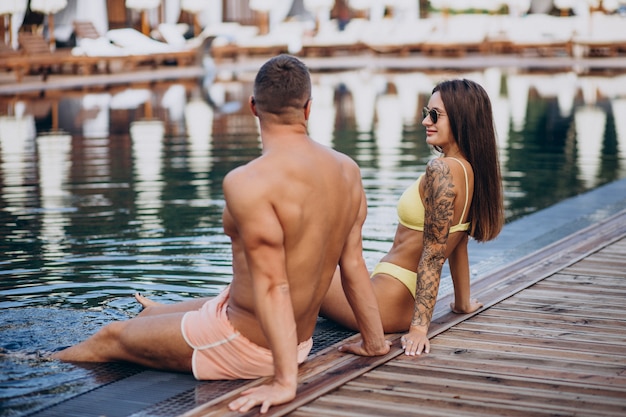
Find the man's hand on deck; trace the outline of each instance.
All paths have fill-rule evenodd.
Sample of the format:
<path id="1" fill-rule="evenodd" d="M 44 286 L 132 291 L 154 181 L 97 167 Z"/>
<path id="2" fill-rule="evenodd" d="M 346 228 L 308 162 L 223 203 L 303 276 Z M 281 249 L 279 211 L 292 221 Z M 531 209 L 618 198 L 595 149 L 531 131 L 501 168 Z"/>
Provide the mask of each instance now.
<path id="1" fill-rule="evenodd" d="M 229 403 L 229 409 L 233 411 L 246 412 L 257 405 L 261 405 L 260 413 L 264 415 L 272 405 L 277 405 L 289 402 L 295 398 L 296 391 L 295 387 L 289 387 L 283 386 L 273 381 L 271 384 L 251 388 L 243 392 L 239 398 Z"/>

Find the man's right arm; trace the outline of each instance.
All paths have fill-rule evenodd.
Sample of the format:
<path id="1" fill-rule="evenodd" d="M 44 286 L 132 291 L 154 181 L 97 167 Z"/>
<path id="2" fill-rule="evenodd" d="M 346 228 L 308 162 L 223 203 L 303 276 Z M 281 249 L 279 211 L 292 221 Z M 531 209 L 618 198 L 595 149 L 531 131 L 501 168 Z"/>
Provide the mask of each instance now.
<path id="1" fill-rule="evenodd" d="M 385 339 L 378 304 L 362 253 L 362 229 L 367 212 L 367 206 L 365 194 L 362 190 L 361 202 L 358 216 L 351 230 L 340 260 L 340 265 L 343 289 L 354 314 L 363 340 L 361 345 L 357 344 L 343 345 L 341 350 L 366 356 L 384 355 L 390 350 L 389 344 Z"/>

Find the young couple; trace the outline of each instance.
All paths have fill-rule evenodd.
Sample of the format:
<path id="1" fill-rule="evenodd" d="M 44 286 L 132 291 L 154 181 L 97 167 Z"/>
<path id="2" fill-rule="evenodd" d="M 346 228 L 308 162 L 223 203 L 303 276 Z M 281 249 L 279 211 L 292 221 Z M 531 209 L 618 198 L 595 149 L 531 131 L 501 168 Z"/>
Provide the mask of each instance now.
<path id="1" fill-rule="evenodd" d="M 427 332 L 434 308 L 443 263 L 448 258 L 455 289 L 454 312 L 473 312 L 482 305 L 470 299 L 467 245 L 469 235 L 480 242 L 492 239 L 499 233 L 503 222 L 501 185 L 491 107 L 487 93 L 477 84 L 467 80 L 446 81 L 436 86 L 424 114 L 427 142 L 443 154 L 429 163 L 425 173 L 401 196 L 398 206 L 399 222 L 392 248 L 375 269 L 370 280 L 362 254 L 362 228 L 368 211 L 359 168 L 353 160 L 312 140 L 306 131 L 311 107 L 311 79 L 307 67 L 295 57 L 283 54 L 267 61 L 257 73 L 249 106 L 261 125 L 262 156 L 230 172 L 222 182 L 226 205 L 223 214 L 224 232 L 232 239 L 233 282 L 216 298 L 195 299 L 175 304 L 158 304 L 139 295 L 135 296 L 145 309 L 135 318 L 107 325 L 85 341 L 52 355 L 55 359 L 79 362 L 128 361 L 159 369 L 192 372 L 197 379 L 240 379 L 274 375 L 270 383 L 248 390 L 230 404 L 231 410 L 247 411 L 260 404 L 262 412 L 296 397 L 298 365 L 309 355 L 318 314 L 361 332 L 361 341 L 341 346 L 340 350 L 365 356 L 384 355 L 391 349 L 383 333 L 407 332 L 402 338 L 402 347 L 411 355 L 429 351 Z"/>

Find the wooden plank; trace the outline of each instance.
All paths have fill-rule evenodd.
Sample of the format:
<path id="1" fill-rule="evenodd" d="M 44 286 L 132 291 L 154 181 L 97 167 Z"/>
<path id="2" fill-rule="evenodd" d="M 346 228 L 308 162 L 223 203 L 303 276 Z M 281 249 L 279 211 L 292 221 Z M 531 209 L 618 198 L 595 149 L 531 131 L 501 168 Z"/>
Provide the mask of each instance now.
<path id="1" fill-rule="evenodd" d="M 427 389 L 421 390 L 423 382 L 415 384 L 415 388 L 409 392 L 399 392 L 387 389 L 381 389 L 379 385 L 361 386 L 351 383 L 340 389 L 335 395 L 321 398 L 314 405 L 303 407 L 304 410 L 312 410 L 312 407 L 319 406 L 331 407 L 334 412 L 344 410 L 348 412 L 344 415 L 356 416 L 360 415 L 373 416 L 404 416 L 427 415 L 456 416 L 485 416 L 489 415 L 498 416 L 570 416 L 575 414 L 578 410 L 573 406 L 565 408 L 557 404 L 534 402 L 519 395 L 514 394 L 507 398 L 497 398 L 489 392 L 472 391 L 459 393 L 444 385 L 431 390 Z M 591 413 L 585 415 L 606 416 L 622 416 L 623 410 L 611 412 L 610 407 L 604 407 L 601 412 Z M 294 412 L 290 416 L 300 416 L 299 412 Z"/>
<path id="2" fill-rule="evenodd" d="M 551 302 L 553 306 L 576 309 L 576 304 L 585 303 L 585 308 L 600 309 L 616 311 L 624 306 L 624 298 L 626 294 L 625 290 L 621 292 L 617 290 L 613 293 L 608 290 L 598 290 L 594 288 L 589 288 L 583 292 L 580 288 L 573 291 L 566 289 L 562 291 L 557 291 L 553 289 L 542 287 L 532 287 L 526 291 L 516 299 L 531 303 L 543 304 L 547 302 Z M 626 319 L 626 314 L 622 316 Z"/>
<path id="3" fill-rule="evenodd" d="M 623 323 L 611 319 L 603 318 L 590 318 L 575 316 L 567 316 L 555 315 L 551 313 L 538 312 L 532 311 L 507 309 L 505 314 L 499 309 L 489 309 L 480 314 L 480 316 L 475 320 L 479 323 L 487 323 L 502 319 L 505 323 L 510 322 L 513 326 L 517 321 L 535 323 L 545 327 L 546 323 L 552 323 L 556 326 L 565 326 L 569 325 L 576 326 L 583 326 L 593 328 L 597 328 L 603 331 L 615 332 L 626 331 Z"/>
<path id="4" fill-rule="evenodd" d="M 582 288 L 593 285 L 594 288 L 618 288 L 623 287 L 626 283 L 623 276 L 619 277 L 595 276 L 590 274 L 586 275 L 572 273 L 573 269 L 578 265 L 578 263 L 570 267 L 564 269 L 561 273 L 555 274 L 550 277 L 550 284 L 553 285 L 576 286 Z"/>
<path id="5" fill-rule="evenodd" d="M 498 380 L 505 378 L 525 381 L 532 380 L 534 384 L 543 384 L 552 385 L 557 383 L 565 387 L 571 387 L 575 391 L 582 385 L 587 392 L 592 392 L 624 400 L 624 391 L 626 379 L 619 373 L 623 371 L 623 365 L 616 365 L 597 367 L 597 364 L 581 363 L 575 363 L 557 358 L 543 358 L 535 356 L 495 352 L 484 349 L 457 349 L 447 355 L 426 355 L 430 358 L 417 361 L 413 358 L 402 357 L 366 375 L 388 370 L 402 376 L 402 380 L 412 373 L 425 376 L 434 371 L 442 372 L 447 370 L 465 375 L 461 378 L 469 378 L 473 375 L 487 375 L 489 379 Z"/>
<path id="6" fill-rule="evenodd" d="M 518 309 L 549 312 L 581 317 L 582 316 L 597 318 L 609 318 L 615 320 L 619 320 L 623 319 L 623 311 L 607 308 L 597 308 L 593 310 L 589 309 L 583 312 L 578 309 L 579 306 L 574 303 L 561 303 L 557 305 L 556 303 L 550 303 L 547 299 L 543 302 L 535 301 L 526 301 L 522 299 L 510 299 L 502 302 L 502 309 Z"/>
<path id="7" fill-rule="evenodd" d="M 470 321 L 464 322 L 461 329 L 486 333 L 513 334 L 525 334 L 540 337 L 547 337 L 571 339 L 587 338 L 597 338 L 608 339 L 612 343 L 617 342 L 626 344 L 626 327 L 623 322 L 620 325 L 610 328 L 576 324 L 572 324 L 562 321 L 555 322 L 551 321 L 532 321 L 524 319 L 513 320 L 508 317 L 499 317 L 485 320 L 481 315 L 480 319 L 474 318 Z"/>
<path id="8" fill-rule="evenodd" d="M 607 361 L 618 364 L 624 362 L 624 353 L 618 344 L 601 344 L 595 341 L 589 341 L 579 340 L 574 342 L 558 338 L 552 339 L 541 339 L 523 335 L 505 334 L 489 334 L 489 338 L 483 337 L 487 334 L 479 332 L 465 331 L 457 328 L 446 331 L 453 337 L 440 339 L 438 343 L 451 346 L 462 346 L 467 349 L 476 348 L 484 348 L 493 351 L 516 352 L 536 355 L 544 357 L 557 357 L 580 361 L 596 362 L 596 358 L 601 356 Z"/>
<path id="9" fill-rule="evenodd" d="M 347 390 L 358 389 L 369 392 L 371 396 L 390 396 L 385 400 L 395 402 L 400 397 L 407 396 L 416 400 L 420 398 L 424 400 L 438 398 L 446 400 L 462 399 L 473 402 L 497 404 L 499 409 L 513 405 L 521 408 L 530 414 L 533 407 L 537 410 L 573 414 L 585 403 L 592 404 L 606 414 L 619 415 L 624 412 L 624 400 L 618 396 L 604 396 L 605 390 L 586 390 L 584 386 L 570 386 L 544 382 L 539 380 L 510 377 L 495 377 L 485 373 L 478 375 L 474 373 L 470 374 L 449 370 L 429 372 L 425 368 L 418 374 L 405 376 L 396 372 L 404 369 L 394 369 L 389 372 L 374 371 L 346 385 L 336 394 L 344 396 Z M 369 402 L 370 398 L 363 400 Z M 402 375 L 402 379 L 397 378 Z M 392 382 L 393 386 L 388 385 Z"/>

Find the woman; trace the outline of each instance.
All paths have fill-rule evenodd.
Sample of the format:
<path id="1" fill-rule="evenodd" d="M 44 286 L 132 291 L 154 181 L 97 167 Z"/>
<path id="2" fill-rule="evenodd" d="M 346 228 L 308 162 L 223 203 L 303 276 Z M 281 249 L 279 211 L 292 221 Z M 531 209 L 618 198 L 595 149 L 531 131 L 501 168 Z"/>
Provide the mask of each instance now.
<path id="1" fill-rule="evenodd" d="M 401 338 L 403 348 L 408 356 L 430 351 L 427 333 L 436 301 L 443 264 L 448 258 L 454 289 L 454 301 L 450 306 L 456 313 L 471 313 L 482 307 L 482 303 L 470 298 L 470 273 L 467 247 L 469 236 L 480 242 L 492 240 L 499 234 L 504 222 L 501 180 L 491 104 L 488 95 L 481 86 L 471 80 L 450 80 L 437 84 L 424 111 L 422 124 L 426 127 L 426 142 L 443 154 L 428 163 L 424 174 L 404 192 L 398 203 L 399 222 L 392 247 L 375 268 L 371 278 L 377 298 L 385 332 L 409 332 Z M 319 314 L 352 329 L 358 329 L 357 324 L 341 288 L 340 271 L 337 271 Z"/>

